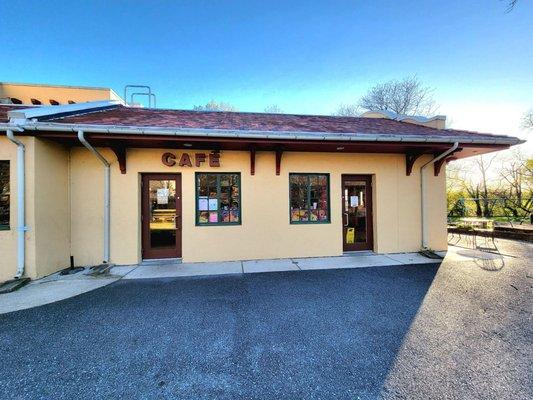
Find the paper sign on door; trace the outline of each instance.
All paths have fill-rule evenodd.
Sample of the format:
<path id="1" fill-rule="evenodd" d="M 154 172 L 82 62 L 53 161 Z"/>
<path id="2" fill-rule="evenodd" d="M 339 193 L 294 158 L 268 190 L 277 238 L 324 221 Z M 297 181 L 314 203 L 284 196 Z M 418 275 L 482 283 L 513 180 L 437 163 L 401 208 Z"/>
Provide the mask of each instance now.
<path id="1" fill-rule="evenodd" d="M 157 204 L 168 204 L 169 193 L 169 189 L 162 188 L 164 189 L 157 189 Z"/>
<path id="2" fill-rule="evenodd" d="M 346 243 L 349 244 L 354 244 L 355 242 L 355 228 L 347 228 L 346 233 Z"/>
<path id="3" fill-rule="evenodd" d="M 358 196 L 350 196 L 350 207 L 355 207 L 359 206 L 359 200 Z"/>

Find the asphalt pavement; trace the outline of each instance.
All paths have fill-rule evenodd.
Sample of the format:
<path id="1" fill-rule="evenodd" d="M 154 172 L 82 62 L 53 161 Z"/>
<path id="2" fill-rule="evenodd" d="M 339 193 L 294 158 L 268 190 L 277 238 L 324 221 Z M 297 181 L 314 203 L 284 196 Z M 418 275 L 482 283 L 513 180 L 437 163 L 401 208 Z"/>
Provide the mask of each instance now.
<path id="1" fill-rule="evenodd" d="M 118 281 L 102 288 L 65 300 L 26 310 L 0 315 L 0 399 L 80 399 L 120 398 L 135 399 L 366 399 L 387 398 L 434 399 L 525 399 L 533 397 L 533 375 L 532 272 L 533 245 L 499 240 L 494 248 L 486 248 L 493 254 L 506 254 L 505 258 L 492 257 L 483 261 L 345 269 Z"/>

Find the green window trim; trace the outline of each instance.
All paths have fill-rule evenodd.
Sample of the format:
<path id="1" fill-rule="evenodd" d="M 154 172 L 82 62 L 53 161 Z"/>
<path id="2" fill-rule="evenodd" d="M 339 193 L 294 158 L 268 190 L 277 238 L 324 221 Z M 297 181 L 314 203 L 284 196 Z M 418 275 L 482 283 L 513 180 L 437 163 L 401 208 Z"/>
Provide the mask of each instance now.
<path id="1" fill-rule="evenodd" d="M 330 173 L 289 173 L 289 220 L 290 224 L 298 225 L 311 224 L 331 224 L 330 187 Z M 292 218 L 291 195 L 292 197 L 291 184 L 291 176 L 306 176 L 308 181 L 307 190 L 307 204 L 310 206 L 306 209 L 311 214 L 310 202 L 311 204 L 311 186 L 309 183 L 311 176 L 326 176 L 327 204 L 327 220 L 307 221 L 293 221 Z"/>
<path id="2" fill-rule="evenodd" d="M 3 231 L 10 230 L 10 226 L 8 225 L 0 225 L 0 231 Z"/>
<path id="3" fill-rule="evenodd" d="M 195 172 L 195 222 L 196 226 L 231 226 L 242 225 L 242 205 L 241 182 L 241 176 L 240 172 Z M 199 204 L 199 176 L 206 175 L 216 176 L 217 201 L 219 206 L 217 210 L 218 212 L 218 222 L 214 223 L 212 222 L 200 222 L 199 219 L 200 215 Z M 237 177 L 238 197 L 238 202 L 239 206 L 238 211 L 238 222 L 222 222 L 222 210 L 220 206 L 221 188 L 220 180 L 222 175 L 234 175 Z"/>

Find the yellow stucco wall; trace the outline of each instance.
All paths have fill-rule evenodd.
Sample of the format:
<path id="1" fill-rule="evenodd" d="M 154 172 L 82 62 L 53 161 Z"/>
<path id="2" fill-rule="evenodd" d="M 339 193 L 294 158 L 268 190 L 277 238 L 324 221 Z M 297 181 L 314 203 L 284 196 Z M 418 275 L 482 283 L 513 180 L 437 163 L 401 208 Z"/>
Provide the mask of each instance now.
<path id="1" fill-rule="evenodd" d="M 17 189 L 16 181 L 17 161 L 17 147 L 4 136 L 0 136 L 0 160 L 10 160 L 10 230 L 0 231 L 0 282 L 13 278 L 16 272 L 17 262 Z M 25 167 L 26 175 L 26 225 L 31 228 L 25 233 L 26 243 L 26 265 L 35 265 L 35 232 L 31 229 L 34 221 L 34 172 L 35 168 L 34 157 L 35 139 L 32 137 L 21 137 L 20 140 L 25 144 L 26 152 L 26 163 Z"/>
<path id="2" fill-rule="evenodd" d="M 112 162 L 111 217 L 111 261 L 118 264 L 133 264 L 141 261 L 140 173 L 182 173 L 182 252 L 184 262 L 342 255 L 341 174 L 373 174 L 374 251 L 381 253 L 418 251 L 421 242 L 420 217 L 420 183 L 419 168 L 430 156 L 417 160 L 411 176 L 405 176 L 405 163 L 403 155 L 381 154 L 283 153 L 280 176 L 275 176 L 275 155 L 270 152 L 257 152 L 256 175 L 250 176 L 249 153 L 222 151 L 220 168 L 211 168 L 205 165 L 200 168 L 165 167 L 161 161 L 161 154 L 169 149 L 128 149 L 127 174 L 121 175 L 114 155 L 109 149 L 99 149 Z M 65 149 L 60 145 L 31 137 L 21 137 L 26 146 L 26 215 L 28 230 L 26 234 L 26 275 L 35 278 L 44 276 L 68 266 L 70 253 L 75 256 L 76 265 L 90 265 L 102 262 L 103 242 L 103 169 L 98 160 L 84 148 Z M 194 175 L 195 171 L 241 172 L 242 226 L 195 226 L 195 195 Z M 294 225 L 289 224 L 288 172 L 330 173 L 331 224 Z M 0 159 L 11 161 L 11 230 L 0 232 L 0 281 L 12 278 L 16 270 L 16 146 L 0 135 Z M 429 168 L 427 178 L 427 195 L 430 247 L 436 250 L 446 249 L 446 204 L 444 171 L 436 178 Z"/>
<path id="3" fill-rule="evenodd" d="M 68 104 L 69 99 L 78 103 L 83 102 L 102 100 L 120 100 L 120 98 L 113 90 L 106 88 L 95 88 L 85 87 L 45 85 L 19 84 L 4 83 L 0 82 L 0 98 L 14 97 L 20 100 L 25 104 L 31 104 L 31 97 L 41 101 L 43 105 L 50 105 L 49 100 L 53 99 L 57 101 L 61 104 Z"/>
<path id="4" fill-rule="evenodd" d="M 68 266 L 70 249 L 69 236 L 69 224 L 70 212 L 68 198 L 68 162 L 69 152 L 61 146 L 56 144 L 31 137 L 18 137 L 26 146 L 26 225 L 28 229 L 25 234 L 26 242 L 26 262 L 25 275 L 33 279 L 47 275 Z M 17 147 L 4 136 L 0 136 L 0 160 L 10 160 L 10 190 L 11 194 L 10 211 L 10 230 L 0 231 L 0 282 L 13 278 L 16 272 L 17 260 L 17 187 L 16 183 Z"/>
<path id="5" fill-rule="evenodd" d="M 342 254 L 341 174 L 372 174 L 374 178 L 374 219 L 375 251 L 382 253 L 416 251 L 420 249 L 420 187 L 419 166 L 430 157 L 418 159 L 411 176 L 405 176 L 404 155 L 300 153 L 283 153 L 281 176 L 275 176 L 275 158 L 272 152 L 258 152 L 256 159 L 256 175 L 250 176 L 249 156 L 247 152 L 222 152 L 220 168 L 194 168 L 166 167 L 161 162 L 162 149 L 129 149 L 127 159 L 127 175 L 120 174 L 115 156 L 108 150 L 102 148 L 102 153 L 113 162 L 111 182 L 111 261 L 120 264 L 131 264 L 141 261 L 140 230 L 140 172 L 182 173 L 183 237 L 183 258 L 184 262 L 337 255 Z M 79 264 L 94 264 L 102 261 L 103 191 L 103 170 L 98 161 L 84 148 L 76 148 L 71 151 L 71 200 L 72 208 L 71 225 L 72 253 Z M 242 226 L 195 226 L 194 171 L 241 172 Z M 288 172 L 330 172 L 331 224 L 289 225 Z M 435 178 L 430 168 L 428 176 L 429 230 L 430 246 L 436 250 L 446 249 L 445 171 Z"/>
<path id="6" fill-rule="evenodd" d="M 41 277 L 52 273 L 69 266 L 70 246 L 69 230 L 70 226 L 69 181 L 68 177 L 69 169 L 69 151 L 60 145 L 47 141 L 36 139 L 34 149 L 35 180 L 34 197 L 34 221 L 32 227 L 35 237 L 35 246 L 36 262 L 32 265 L 28 265 L 28 275 Z"/>

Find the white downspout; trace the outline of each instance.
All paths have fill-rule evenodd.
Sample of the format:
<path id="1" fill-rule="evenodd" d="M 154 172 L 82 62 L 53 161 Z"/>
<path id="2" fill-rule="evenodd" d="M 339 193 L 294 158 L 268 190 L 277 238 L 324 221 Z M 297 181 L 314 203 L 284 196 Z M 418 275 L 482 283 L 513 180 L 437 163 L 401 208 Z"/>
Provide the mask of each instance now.
<path id="1" fill-rule="evenodd" d="M 17 145 L 17 271 L 14 279 L 18 279 L 23 276 L 25 268 L 25 233 L 27 229 L 25 222 L 25 146 L 20 140 L 16 139 L 12 128 L 6 130 L 6 137 L 12 142 Z M 23 131 L 19 127 L 18 131 Z"/>
<path id="2" fill-rule="evenodd" d="M 109 263 L 110 259 L 110 163 L 88 142 L 84 136 L 84 133 L 81 129 L 78 133 L 78 137 L 81 143 L 90 151 L 101 161 L 104 166 L 104 256 L 103 263 Z"/>
<path id="3" fill-rule="evenodd" d="M 429 241 L 428 237 L 427 220 L 427 211 L 425 199 L 425 178 L 424 171 L 427 166 L 431 165 L 445 157 L 456 150 L 460 144 L 457 142 L 455 142 L 452 147 L 421 166 L 420 171 L 421 181 L 421 219 L 422 241 L 422 250 L 427 250 Z"/>

